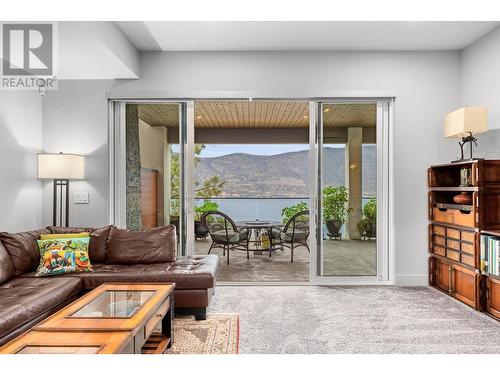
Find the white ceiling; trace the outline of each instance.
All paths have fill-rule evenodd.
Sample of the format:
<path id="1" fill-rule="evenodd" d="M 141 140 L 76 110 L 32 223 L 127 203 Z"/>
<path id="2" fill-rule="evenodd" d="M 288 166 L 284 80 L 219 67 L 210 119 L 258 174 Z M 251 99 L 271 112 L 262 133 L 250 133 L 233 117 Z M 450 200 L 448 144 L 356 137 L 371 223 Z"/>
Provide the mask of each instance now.
<path id="1" fill-rule="evenodd" d="M 139 50 L 150 51 L 264 51 L 287 50 L 303 51 L 312 50 L 383 50 L 387 51 L 438 50 L 460 50 L 500 25 L 500 22 L 343 22 L 135 22 L 118 22 L 119 26 Z"/>

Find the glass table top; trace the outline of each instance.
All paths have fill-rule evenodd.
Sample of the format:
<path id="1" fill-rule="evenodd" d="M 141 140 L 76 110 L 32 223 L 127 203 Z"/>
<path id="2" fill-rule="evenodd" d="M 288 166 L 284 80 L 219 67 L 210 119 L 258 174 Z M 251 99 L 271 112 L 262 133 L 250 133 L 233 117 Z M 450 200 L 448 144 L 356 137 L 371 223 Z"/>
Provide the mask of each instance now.
<path id="1" fill-rule="evenodd" d="M 144 305 L 155 292 L 153 291 L 128 291 L 110 290 L 104 292 L 70 316 L 76 318 L 130 318 Z"/>
<path id="2" fill-rule="evenodd" d="M 99 350 L 101 346 L 59 346 L 27 345 L 17 352 L 17 354 L 96 354 Z"/>

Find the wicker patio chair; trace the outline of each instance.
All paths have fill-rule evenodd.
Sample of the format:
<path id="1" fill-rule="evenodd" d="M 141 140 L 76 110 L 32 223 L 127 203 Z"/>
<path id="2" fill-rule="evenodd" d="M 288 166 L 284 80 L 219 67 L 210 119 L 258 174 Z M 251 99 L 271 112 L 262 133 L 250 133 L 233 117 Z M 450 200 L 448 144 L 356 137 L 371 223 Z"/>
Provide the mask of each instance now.
<path id="1" fill-rule="evenodd" d="M 294 250 L 298 247 L 306 247 L 308 252 L 310 251 L 307 241 L 310 233 L 309 226 L 309 211 L 305 210 L 297 213 L 290 218 L 284 227 L 272 226 L 268 228 L 268 234 L 270 241 L 270 250 L 269 255 L 270 257 L 273 250 L 287 248 L 291 250 L 291 262 L 293 262 Z"/>
<path id="2" fill-rule="evenodd" d="M 230 217 L 222 212 L 218 211 L 208 211 L 203 213 L 200 220 L 203 226 L 208 230 L 212 243 L 208 252 L 209 255 L 213 248 L 223 248 L 223 256 L 227 256 L 227 264 L 229 264 L 229 256 L 230 250 L 242 250 L 247 252 L 247 259 L 249 259 L 249 244 L 251 233 L 251 229 L 245 226 L 238 228 Z"/>

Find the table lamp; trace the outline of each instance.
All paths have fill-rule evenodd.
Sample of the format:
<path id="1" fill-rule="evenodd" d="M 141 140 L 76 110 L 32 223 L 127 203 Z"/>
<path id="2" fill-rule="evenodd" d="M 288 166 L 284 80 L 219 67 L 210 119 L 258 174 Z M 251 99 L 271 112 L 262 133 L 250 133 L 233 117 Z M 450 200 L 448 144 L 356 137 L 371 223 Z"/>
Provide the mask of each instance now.
<path id="1" fill-rule="evenodd" d="M 53 179 L 53 225 L 64 226 L 69 227 L 69 183 L 70 179 L 84 179 L 84 156 L 74 154 L 52 153 L 42 153 L 38 155 L 38 179 Z"/>
<path id="2" fill-rule="evenodd" d="M 459 144 L 461 149 L 461 159 L 454 161 L 455 162 L 459 162 L 467 160 L 473 160 L 473 143 L 477 146 L 477 140 L 473 135 L 487 132 L 487 119 L 488 115 L 486 107 L 468 107 L 466 106 L 447 114 L 445 118 L 445 124 L 444 126 L 446 138 L 460 138 Z M 470 158 L 465 160 L 464 155 L 463 146 L 469 142 L 470 150 Z"/>

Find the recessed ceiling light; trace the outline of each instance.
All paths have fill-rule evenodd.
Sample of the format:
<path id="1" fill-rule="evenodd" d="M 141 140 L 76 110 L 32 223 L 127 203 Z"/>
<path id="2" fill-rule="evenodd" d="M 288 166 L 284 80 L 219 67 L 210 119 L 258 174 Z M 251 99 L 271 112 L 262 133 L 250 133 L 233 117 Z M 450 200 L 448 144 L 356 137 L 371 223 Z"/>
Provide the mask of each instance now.
<path id="1" fill-rule="evenodd" d="M 329 112 L 330 110 L 330 108 L 325 108 L 324 112 Z"/>
<path id="2" fill-rule="evenodd" d="M 306 119 L 309 117 L 306 115 L 304 115 L 303 118 Z"/>
<path id="3" fill-rule="evenodd" d="M 197 119 L 201 119 L 203 117 L 201 115 L 197 115 L 196 117 Z"/>

